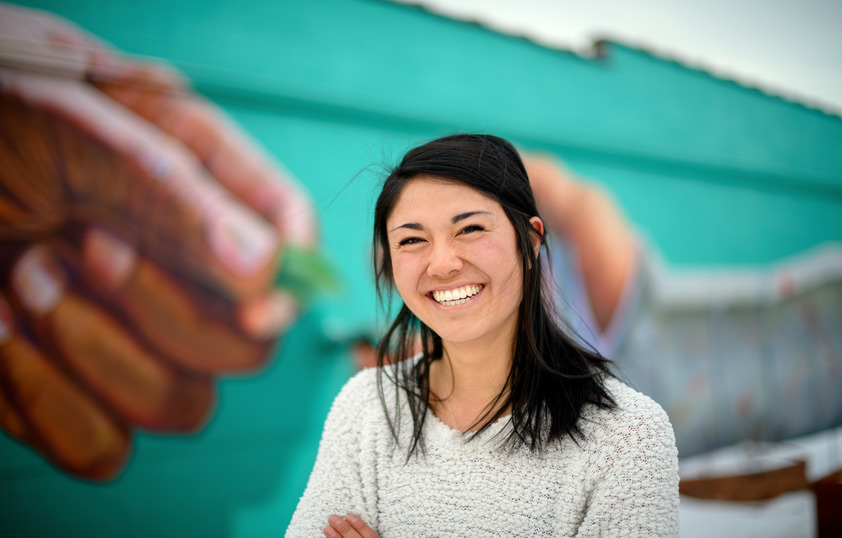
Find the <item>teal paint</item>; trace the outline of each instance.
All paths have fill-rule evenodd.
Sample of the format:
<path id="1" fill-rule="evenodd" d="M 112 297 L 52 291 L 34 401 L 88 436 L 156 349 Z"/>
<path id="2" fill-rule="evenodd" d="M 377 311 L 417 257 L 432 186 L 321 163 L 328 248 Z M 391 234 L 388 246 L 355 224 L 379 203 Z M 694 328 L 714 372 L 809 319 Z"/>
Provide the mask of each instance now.
<path id="1" fill-rule="evenodd" d="M 349 284 L 341 294 L 314 305 L 289 334 L 262 375 L 221 381 L 218 411 L 202 433 L 187 437 L 140 436 L 127 470 L 114 484 L 92 485 L 65 477 L 7 438 L 0 439 L 0 519 L 11 536 L 182 536 L 262 536 L 283 531 L 306 481 L 328 405 L 350 372 L 346 347 L 333 341 L 383 323 L 376 313 L 369 266 L 371 213 L 379 179 L 377 163 L 392 162 L 412 144 L 452 131 L 485 131 L 509 137 L 523 147 L 557 153 L 573 170 L 599 181 L 612 191 L 643 235 L 678 265 L 764 264 L 828 240 L 842 241 L 842 120 L 615 42 L 602 44 L 600 57 L 584 58 L 402 5 L 372 0 L 322 0 L 318 2 L 144 1 L 76 2 L 31 2 L 72 20 L 132 55 L 168 60 L 190 78 L 194 87 L 221 106 L 311 190 L 321 218 L 324 246 Z"/>

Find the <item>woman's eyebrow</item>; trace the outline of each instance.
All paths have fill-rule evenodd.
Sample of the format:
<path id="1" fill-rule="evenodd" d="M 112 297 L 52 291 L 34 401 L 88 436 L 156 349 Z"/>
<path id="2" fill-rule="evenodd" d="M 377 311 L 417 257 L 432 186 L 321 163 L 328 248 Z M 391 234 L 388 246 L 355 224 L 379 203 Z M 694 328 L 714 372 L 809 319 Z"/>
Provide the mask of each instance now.
<path id="1" fill-rule="evenodd" d="M 422 225 L 418 223 L 413 222 L 409 222 L 396 227 L 388 231 L 390 232 L 390 233 L 402 228 L 405 228 L 415 230 L 419 230 L 419 231 L 424 229 Z"/>
<path id="2" fill-rule="evenodd" d="M 454 224 L 477 214 L 483 214 L 494 215 L 490 211 L 478 210 L 458 214 L 451 218 L 451 223 Z M 420 231 L 425 228 L 419 223 L 415 222 L 408 222 L 389 230 L 390 233 L 403 228 Z"/>
<path id="3" fill-rule="evenodd" d="M 451 218 L 451 222 L 455 224 L 460 221 L 468 218 L 475 215 L 479 214 L 483 214 L 494 215 L 490 211 L 478 210 L 476 211 L 472 211 L 459 214 Z"/>

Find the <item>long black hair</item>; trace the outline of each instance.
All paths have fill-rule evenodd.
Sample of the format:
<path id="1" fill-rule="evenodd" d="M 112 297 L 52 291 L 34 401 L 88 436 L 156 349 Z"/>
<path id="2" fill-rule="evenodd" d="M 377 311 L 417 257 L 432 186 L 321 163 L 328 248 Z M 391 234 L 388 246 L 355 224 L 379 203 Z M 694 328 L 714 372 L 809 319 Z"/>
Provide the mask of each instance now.
<path id="1" fill-rule="evenodd" d="M 601 408 L 610 408 L 616 405 L 604 385 L 609 363 L 596 352 L 582 347 L 564 333 L 548 299 L 541 250 L 546 250 L 546 239 L 529 221 L 538 214 L 525 168 L 515 148 L 505 140 L 491 135 L 459 134 L 437 139 L 410 150 L 386 178 L 375 207 L 374 222 L 374 261 L 377 291 L 381 301 L 395 291 L 386 222 L 406 184 L 417 176 L 432 176 L 467 185 L 499 203 L 515 230 L 522 271 L 522 297 L 511 365 L 506 385 L 471 429 L 481 425 L 474 435 L 482 431 L 511 408 L 512 429 L 504 443 L 513 448 L 524 446 L 538 452 L 548 443 L 569 436 L 575 440 L 581 437 L 579 419 L 585 405 L 591 404 Z M 396 442 L 400 426 L 400 398 L 407 398 L 413 425 L 408 457 L 423 449 L 422 431 L 432 395 L 429 380 L 430 365 L 443 356 L 442 339 L 402 304 L 394 320 L 377 346 L 379 396 Z M 392 379 L 396 406 L 389 412 L 383 374 Z M 541 249 L 536 252 L 533 246 L 536 235 L 540 239 Z M 408 360 L 420 351 L 419 360 Z"/>

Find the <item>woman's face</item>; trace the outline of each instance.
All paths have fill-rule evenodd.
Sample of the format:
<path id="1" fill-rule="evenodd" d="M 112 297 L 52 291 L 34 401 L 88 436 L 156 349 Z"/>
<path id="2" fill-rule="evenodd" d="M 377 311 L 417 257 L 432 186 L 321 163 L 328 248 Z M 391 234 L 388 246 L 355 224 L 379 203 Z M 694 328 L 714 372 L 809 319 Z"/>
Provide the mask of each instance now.
<path id="1" fill-rule="evenodd" d="M 468 186 L 438 178 L 421 176 L 408 181 L 386 222 L 395 285 L 408 308 L 422 321 L 441 337 L 446 346 L 462 344 L 495 345 L 510 345 L 514 337 L 522 291 L 522 272 L 514 228 L 499 203 Z"/>

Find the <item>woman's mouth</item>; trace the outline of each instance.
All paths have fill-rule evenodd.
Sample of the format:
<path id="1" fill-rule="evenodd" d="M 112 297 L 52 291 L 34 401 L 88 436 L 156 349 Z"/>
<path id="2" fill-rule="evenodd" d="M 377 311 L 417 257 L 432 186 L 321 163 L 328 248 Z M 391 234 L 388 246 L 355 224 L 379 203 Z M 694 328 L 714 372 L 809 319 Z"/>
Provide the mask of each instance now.
<path id="1" fill-rule="evenodd" d="M 483 287 L 483 285 L 468 285 L 449 290 L 438 290 L 431 293 L 433 299 L 438 303 L 445 306 L 454 306 L 466 303 L 472 299 Z"/>

